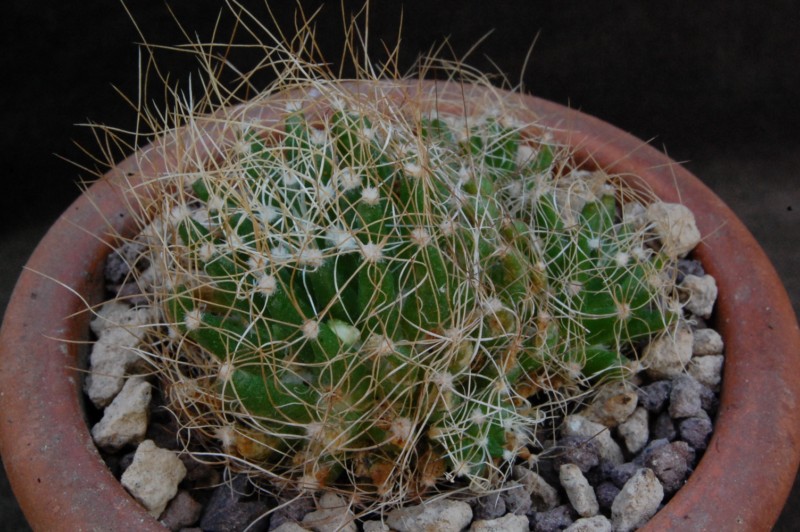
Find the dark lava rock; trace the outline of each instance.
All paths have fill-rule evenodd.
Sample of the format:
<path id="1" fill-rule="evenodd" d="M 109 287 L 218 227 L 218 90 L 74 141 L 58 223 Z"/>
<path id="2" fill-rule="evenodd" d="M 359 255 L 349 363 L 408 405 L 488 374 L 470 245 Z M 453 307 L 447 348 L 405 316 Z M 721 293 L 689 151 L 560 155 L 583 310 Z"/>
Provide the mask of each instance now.
<path id="1" fill-rule="evenodd" d="M 658 413 L 662 411 L 666 405 L 671 391 L 672 385 L 671 381 L 667 380 L 662 380 L 643 386 L 637 390 L 638 400 L 638 404 L 648 410 L 649 412 Z"/>
<path id="2" fill-rule="evenodd" d="M 478 498 L 475 502 L 474 510 L 475 518 L 486 520 L 494 519 L 501 517 L 507 513 L 505 500 L 500 493 L 492 493 Z"/>
<path id="3" fill-rule="evenodd" d="M 696 417 L 686 418 L 679 423 L 679 431 L 681 439 L 688 443 L 694 450 L 704 450 L 707 446 L 708 440 L 713 428 L 711 420 L 707 417 Z"/>
<path id="4" fill-rule="evenodd" d="M 562 505 L 550 510 L 543 512 L 538 512 L 533 515 L 532 530 L 539 532 L 553 532 L 562 530 L 568 527 L 574 522 L 575 518 L 574 510 L 568 505 Z"/>
<path id="5" fill-rule="evenodd" d="M 559 471 L 561 466 L 568 463 L 578 466 L 582 473 L 586 473 L 600 463 L 598 448 L 595 441 L 579 437 L 572 436 L 560 439 L 556 442 L 555 453 L 553 460 L 554 469 Z"/>
<path id="6" fill-rule="evenodd" d="M 651 436 L 654 440 L 662 439 L 670 441 L 674 440 L 677 436 L 677 432 L 673 421 L 668 412 L 662 412 L 655 420 L 652 425 Z"/>
<path id="7" fill-rule="evenodd" d="M 610 510 L 614 500 L 621 490 L 612 481 L 606 481 L 599 484 L 595 487 L 595 493 L 597 501 L 601 508 Z"/>
<path id="8" fill-rule="evenodd" d="M 609 481 L 618 488 L 621 489 L 625 484 L 637 471 L 643 467 L 642 465 L 630 462 L 618 465 L 609 471 L 608 478 Z"/>
<path id="9" fill-rule="evenodd" d="M 245 476 L 237 476 L 228 484 L 224 484 L 215 489 L 211 497 L 200 522 L 200 527 L 206 532 L 237 532 L 246 529 L 253 532 L 265 532 L 268 528 L 270 519 L 266 518 L 258 519 L 268 512 L 270 508 L 266 501 L 255 498 L 249 500 L 254 493 Z"/>
<path id="10" fill-rule="evenodd" d="M 202 504 L 192 498 L 190 494 L 185 490 L 181 490 L 170 502 L 165 510 L 159 518 L 160 522 L 167 528 L 173 531 L 177 531 L 195 524 L 200 517 L 202 510 Z"/>
<path id="11" fill-rule="evenodd" d="M 694 453 L 687 443 L 682 441 L 676 441 L 653 449 L 645 453 L 643 464 L 653 471 L 663 486 L 665 493 L 671 494 L 678 490 L 684 483 L 690 472 L 694 456 Z"/>
<path id="12" fill-rule="evenodd" d="M 523 485 L 517 482 L 510 482 L 505 486 L 510 488 L 501 492 L 501 496 L 505 504 L 506 512 L 518 515 L 525 515 L 530 511 L 532 504 L 531 496 Z"/>

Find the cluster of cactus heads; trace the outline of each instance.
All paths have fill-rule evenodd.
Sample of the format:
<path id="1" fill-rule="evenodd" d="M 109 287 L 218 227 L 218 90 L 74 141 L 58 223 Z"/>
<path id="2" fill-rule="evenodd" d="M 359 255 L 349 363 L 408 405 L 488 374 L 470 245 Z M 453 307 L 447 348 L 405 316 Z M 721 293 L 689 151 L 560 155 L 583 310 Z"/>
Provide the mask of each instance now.
<path id="1" fill-rule="evenodd" d="M 170 403 L 190 432 L 217 449 L 235 466 L 297 489 L 315 490 L 325 486 L 350 485 L 367 498 L 400 501 L 452 482 L 478 492 L 494 488 L 517 458 L 527 458 L 537 425 L 597 382 L 624 375 L 642 344 L 668 328 L 677 315 L 668 278 L 670 264 L 645 228 L 629 223 L 621 214 L 632 193 L 615 177 L 578 168 L 566 149 L 552 142 L 535 123 L 524 122 L 504 106 L 500 91 L 477 113 L 438 104 L 431 94 L 388 105 L 378 82 L 369 98 L 334 83 L 318 83 L 285 96 L 272 94 L 268 102 L 282 106 L 279 119 L 260 122 L 233 112 L 225 120 L 225 141 L 214 142 L 210 154 L 195 166 L 186 163 L 154 181 L 157 211 L 139 238 L 150 270 L 138 281 L 163 318 L 163 351 L 152 356 L 168 386 Z"/>

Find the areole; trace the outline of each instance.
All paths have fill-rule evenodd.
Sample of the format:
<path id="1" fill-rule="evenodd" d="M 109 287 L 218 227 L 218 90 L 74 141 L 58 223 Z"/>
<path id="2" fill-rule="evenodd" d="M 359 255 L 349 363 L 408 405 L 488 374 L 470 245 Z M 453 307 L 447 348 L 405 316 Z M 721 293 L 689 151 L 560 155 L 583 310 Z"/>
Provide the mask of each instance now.
<path id="1" fill-rule="evenodd" d="M 704 239 L 694 254 L 720 286 L 714 323 L 726 342 L 726 363 L 719 417 L 708 450 L 685 487 L 649 522 L 648 529 L 762 530 L 771 527 L 779 514 L 794 479 L 800 455 L 800 414 L 795 407 L 800 396 L 800 333 L 789 300 L 765 254 L 735 215 L 700 181 L 663 154 L 631 136 L 591 116 L 530 96 L 509 96 L 539 118 L 561 142 L 573 147 L 578 157 L 609 172 L 638 177 L 664 201 L 685 203 L 694 213 Z M 113 234 L 131 235 L 135 224 L 119 186 L 123 181 L 158 175 L 167 159 L 179 153 L 147 148 L 147 157 L 132 155 L 86 191 L 50 230 L 32 256 L 15 289 L 3 325 L 0 349 L 0 406 L 4 419 L 0 448 L 17 498 L 34 529 L 158 530 L 162 527 L 135 503 L 106 468 L 92 442 L 82 409 L 81 370 L 89 330 L 86 303 L 99 303 L 103 294 L 103 262 L 113 245 Z M 442 82 L 392 82 L 398 104 L 414 91 L 462 90 Z M 266 103 L 256 119 L 275 120 L 275 111 Z M 759 507 L 752 506 L 752 492 L 763 494 Z M 770 456 L 768 465 L 757 460 L 761 456 Z"/>

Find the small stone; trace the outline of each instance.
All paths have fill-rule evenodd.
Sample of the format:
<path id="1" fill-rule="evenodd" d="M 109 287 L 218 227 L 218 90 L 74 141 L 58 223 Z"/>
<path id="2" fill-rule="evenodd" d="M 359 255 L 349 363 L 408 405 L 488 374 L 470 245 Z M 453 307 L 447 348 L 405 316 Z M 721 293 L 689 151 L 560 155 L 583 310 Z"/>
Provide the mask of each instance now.
<path id="1" fill-rule="evenodd" d="M 664 490 L 655 473 L 648 468 L 638 470 L 626 483 L 612 504 L 612 526 L 615 531 L 626 532 L 633 530 L 645 524 L 657 511 L 660 504 L 664 497 Z"/>
<path id="2" fill-rule="evenodd" d="M 351 510 L 349 505 L 344 498 L 332 492 L 325 492 L 319 500 L 317 510 L 306 515 L 302 520 L 303 525 L 317 532 L 357 532 L 357 527 L 355 521 L 355 516 Z"/>
<path id="3" fill-rule="evenodd" d="M 692 417 L 681 420 L 678 428 L 681 439 L 688 443 L 694 450 L 704 450 L 707 446 L 709 437 L 713 430 L 713 425 L 710 419 L 705 412 L 701 411 L 702 416 Z"/>
<path id="4" fill-rule="evenodd" d="M 453 532 L 459 532 L 468 526 L 472 520 L 472 510 L 466 502 L 443 499 L 417 505 L 400 508 L 393 510 L 387 515 L 386 522 L 390 527 L 398 532 L 418 532 L 422 531 Z"/>
<path id="5" fill-rule="evenodd" d="M 602 387 L 592 401 L 591 405 L 584 414 L 586 418 L 610 428 L 616 427 L 620 423 L 624 421 L 633 413 L 637 406 L 638 398 L 637 393 L 631 388 L 629 384 L 622 382 L 616 382 Z"/>
<path id="6" fill-rule="evenodd" d="M 685 259 L 679 259 L 677 263 L 678 271 L 678 282 L 682 281 L 684 275 L 688 275 L 703 276 L 705 272 L 701 262 L 697 260 L 684 258 Z"/>
<path id="7" fill-rule="evenodd" d="M 159 518 L 161 524 L 173 531 L 177 531 L 193 525 L 199 520 L 203 507 L 200 503 L 193 499 L 189 493 L 184 490 L 180 490 L 177 495 L 173 498 Z"/>
<path id="8" fill-rule="evenodd" d="M 528 513 L 532 505 L 531 497 L 525 487 L 521 483 L 514 481 L 508 481 L 504 486 L 505 489 L 501 492 L 501 497 L 505 503 L 506 511 L 517 515 L 524 515 Z"/>
<path id="9" fill-rule="evenodd" d="M 669 441 L 674 440 L 677 436 L 677 431 L 675 427 L 673 419 L 670 416 L 668 412 L 662 412 L 655 420 L 651 431 L 653 439 L 663 439 Z"/>
<path id="10" fill-rule="evenodd" d="M 609 429 L 603 425 L 591 421 L 580 415 L 570 415 L 565 418 L 562 427 L 562 434 L 567 437 L 573 436 L 595 441 L 601 459 L 615 464 L 624 462 L 622 450 L 612 437 Z"/>
<path id="11" fill-rule="evenodd" d="M 684 483 L 690 472 L 690 466 L 693 453 L 686 442 L 676 441 L 653 449 L 645 454 L 643 464 L 654 473 L 663 486 L 663 491 L 671 494 L 678 490 Z"/>
<path id="12" fill-rule="evenodd" d="M 90 357 L 90 371 L 84 383 L 84 391 L 96 407 L 101 408 L 108 405 L 123 387 L 126 375 L 140 359 L 136 349 L 153 320 L 153 311 L 145 306 L 137 308 L 129 308 L 123 312 L 118 309 L 109 310 L 103 318 L 99 317 L 94 321 L 103 320 L 92 327 L 99 331 L 98 339 L 93 345 Z"/>
<path id="13" fill-rule="evenodd" d="M 539 512 L 551 510 L 560 504 L 560 498 L 557 490 L 552 487 L 545 479 L 535 472 L 522 466 L 515 466 L 512 471 L 515 478 L 520 481 L 530 495 L 532 503 L 532 508 Z"/>
<path id="14" fill-rule="evenodd" d="M 474 518 L 482 520 L 491 520 L 507 514 L 505 500 L 498 491 L 481 497 L 476 500 L 474 511 Z"/>
<path id="15" fill-rule="evenodd" d="M 597 485 L 595 489 L 595 495 L 601 508 L 610 510 L 614 500 L 621 490 L 610 481 L 604 481 Z"/>
<path id="16" fill-rule="evenodd" d="M 608 518 L 602 515 L 598 515 L 591 517 L 578 519 L 571 525 L 564 530 L 564 532 L 612 532 L 612 525 Z"/>
<path id="17" fill-rule="evenodd" d="M 706 386 L 701 384 L 701 393 L 700 391 L 702 409 L 709 415 L 713 415 L 719 405 L 719 398 L 717 394 L 710 388 Z"/>
<path id="18" fill-rule="evenodd" d="M 708 355 L 693 357 L 688 368 L 689 374 L 702 384 L 712 389 L 717 387 L 721 382 L 724 359 L 723 355 Z"/>
<path id="19" fill-rule="evenodd" d="M 702 409 L 702 389 L 700 383 L 690 375 L 683 375 L 674 379 L 670 399 L 669 412 L 671 417 L 675 419 L 697 416 Z"/>
<path id="20" fill-rule="evenodd" d="M 145 440 L 138 446 L 132 463 L 125 471 L 121 478 L 121 483 L 139 503 L 143 505 L 153 517 L 158 518 L 164 510 L 169 502 L 177 493 L 177 487 L 186 474 L 186 468 L 176 454 L 168 450 L 157 448 L 151 440 Z"/>
<path id="21" fill-rule="evenodd" d="M 229 483 L 221 485 L 215 489 L 207 505 L 200 522 L 201 528 L 207 532 L 233 532 L 247 529 L 248 531 L 259 532 L 267 530 L 270 519 L 264 517 L 270 509 L 265 501 L 257 499 L 245 500 L 255 494 L 245 475 L 237 475 Z"/>
<path id="22" fill-rule="evenodd" d="M 592 487 L 579 468 L 573 464 L 563 464 L 560 469 L 560 481 L 574 509 L 582 517 L 590 517 L 596 515 L 599 511 L 599 505 Z"/>
<path id="23" fill-rule="evenodd" d="M 518 515 L 510 513 L 502 517 L 489 520 L 476 520 L 469 529 L 470 532 L 528 532 L 529 528 L 529 519 L 524 515 Z"/>
<path id="24" fill-rule="evenodd" d="M 593 439 L 588 440 L 584 437 L 568 436 L 557 441 L 554 448 L 556 454 L 553 459 L 554 466 L 557 468 L 566 463 L 571 463 L 577 465 L 584 474 L 598 465 L 600 461 L 600 457 L 597 445 Z"/>
<path id="25" fill-rule="evenodd" d="M 723 354 L 724 348 L 723 340 L 720 334 L 713 329 L 707 328 L 702 329 L 698 329 L 694 331 L 694 337 L 692 349 L 693 355 L 698 356 L 719 355 Z"/>
<path id="26" fill-rule="evenodd" d="M 563 530 L 573 524 L 574 520 L 572 508 L 568 505 L 562 505 L 547 511 L 536 513 L 533 517 L 533 530 L 536 532 L 553 532 Z"/>
<path id="27" fill-rule="evenodd" d="M 102 419 L 92 427 L 91 432 L 93 439 L 97 445 L 107 451 L 114 452 L 129 444 L 137 444 L 143 440 L 148 427 L 149 407 L 151 399 L 151 384 L 140 378 L 129 378 L 120 392 L 113 400 L 109 406 L 105 408 Z"/>
<path id="28" fill-rule="evenodd" d="M 363 532 L 390 532 L 391 530 L 389 526 L 382 522 L 374 520 L 375 521 L 367 521 L 363 523 Z"/>
<path id="29" fill-rule="evenodd" d="M 684 256 L 700 242 L 701 236 L 696 224 L 694 214 L 684 205 L 675 203 L 655 202 L 646 207 L 646 215 L 662 244 L 662 249 L 669 257 L 676 258 Z"/>
<path id="30" fill-rule="evenodd" d="M 693 334 L 688 327 L 680 327 L 672 334 L 663 335 L 653 340 L 644 350 L 642 358 L 642 363 L 646 370 L 647 375 L 654 379 L 668 379 L 677 377 L 683 374 L 692 356 Z"/>
<path id="31" fill-rule="evenodd" d="M 113 327 L 123 322 L 131 309 L 130 305 L 121 301 L 115 300 L 111 300 L 104 303 L 97 312 L 94 317 L 90 322 L 90 327 L 93 333 L 99 337 L 107 327 Z"/>
<path id="32" fill-rule="evenodd" d="M 649 415 L 647 410 L 642 407 L 638 407 L 628 419 L 619 425 L 618 431 L 623 440 L 628 451 L 635 454 L 645 446 L 649 438 Z"/>
<path id="33" fill-rule="evenodd" d="M 618 465 L 609 471 L 608 478 L 617 488 L 621 489 L 627 482 L 642 466 L 633 462 L 629 462 Z"/>
<path id="34" fill-rule="evenodd" d="M 639 388 L 637 392 L 638 396 L 638 404 L 646 409 L 650 412 L 656 413 L 660 413 L 667 404 L 672 385 L 671 380 L 659 380 Z"/>
<path id="35" fill-rule="evenodd" d="M 718 293 L 718 291 L 715 279 L 709 275 L 700 276 L 690 275 L 686 275 L 678 288 L 684 302 L 684 308 L 693 314 L 702 317 L 706 319 L 710 318 Z"/>

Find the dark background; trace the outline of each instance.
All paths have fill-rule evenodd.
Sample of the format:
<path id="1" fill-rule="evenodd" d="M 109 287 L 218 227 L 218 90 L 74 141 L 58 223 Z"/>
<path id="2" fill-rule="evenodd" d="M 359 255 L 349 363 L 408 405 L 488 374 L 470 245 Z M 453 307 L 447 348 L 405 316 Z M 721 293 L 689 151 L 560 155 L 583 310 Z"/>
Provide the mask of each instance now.
<path id="1" fill-rule="evenodd" d="M 528 92 L 591 113 L 665 150 L 713 188 L 742 218 L 774 261 L 797 310 L 800 306 L 798 214 L 800 207 L 800 7 L 791 1 L 622 2 L 532 1 L 462 1 L 372 1 L 370 17 L 370 50 L 375 60 L 385 59 L 380 41 L 395 45 L 403 13 L 401 71 L 409 68 L 417 56 L 446 41 L 445 55 L 461 57 L 483 36 L 494 30 L 467 60 L 478 69 L 505 74 L 514 85 L 522 80 Z M 74 125 L 90 121 L 132 130 L 137 114 L 111 86 L 130 96 L 136 96 L 139 37 L 121 2 L 93 0 L 70 2 L 6 0 L 0 22 L 0 85 L 2 181 L 0 192 L 0 310 L 4 309 L 16 276 L 43 232 L 80 192 L 76 182 L 92 176 L 61 158 L 89 167 L 94 163 L 75 143 L 98 153 L 90 129 Z M 167 5 L 190 33 L 209 40 L 222 0 L 130 1 L 128 6 L 148 42 L 168 45 L 186 42 Z M 318 41 L 331 62 L 339 61 L 342 37 L 342 11 L 356 11 L 362 2 L 329 1 L 317 20 Z M 180 53 L 164 53 L 159 63 L 176 80 L 186 82 L 197 65 Z M 24 524 L 5 485 L 0 500 L 0 530 L 24 530 Z M 291 34 L 294 2 L 274 1 L 272 8 L 282 28 Z M 797 530 L 799 504 L 792 502 L 779 523 L 779 530 Z M 267 18 L 263 0 L 242 3 Z M 234 57 L 246 66 L 255 59 L 252 53 L 241 53 Z M 323 2 L 301 1 L 307 14 Z M 223 17 L 222 34 L 228 36 L 232 18 Z M 523 75 L 526 54 L 535 40 L 536 44 Z M 149 95 L 157 104 L 164 99 L 157 90 Z"/>

